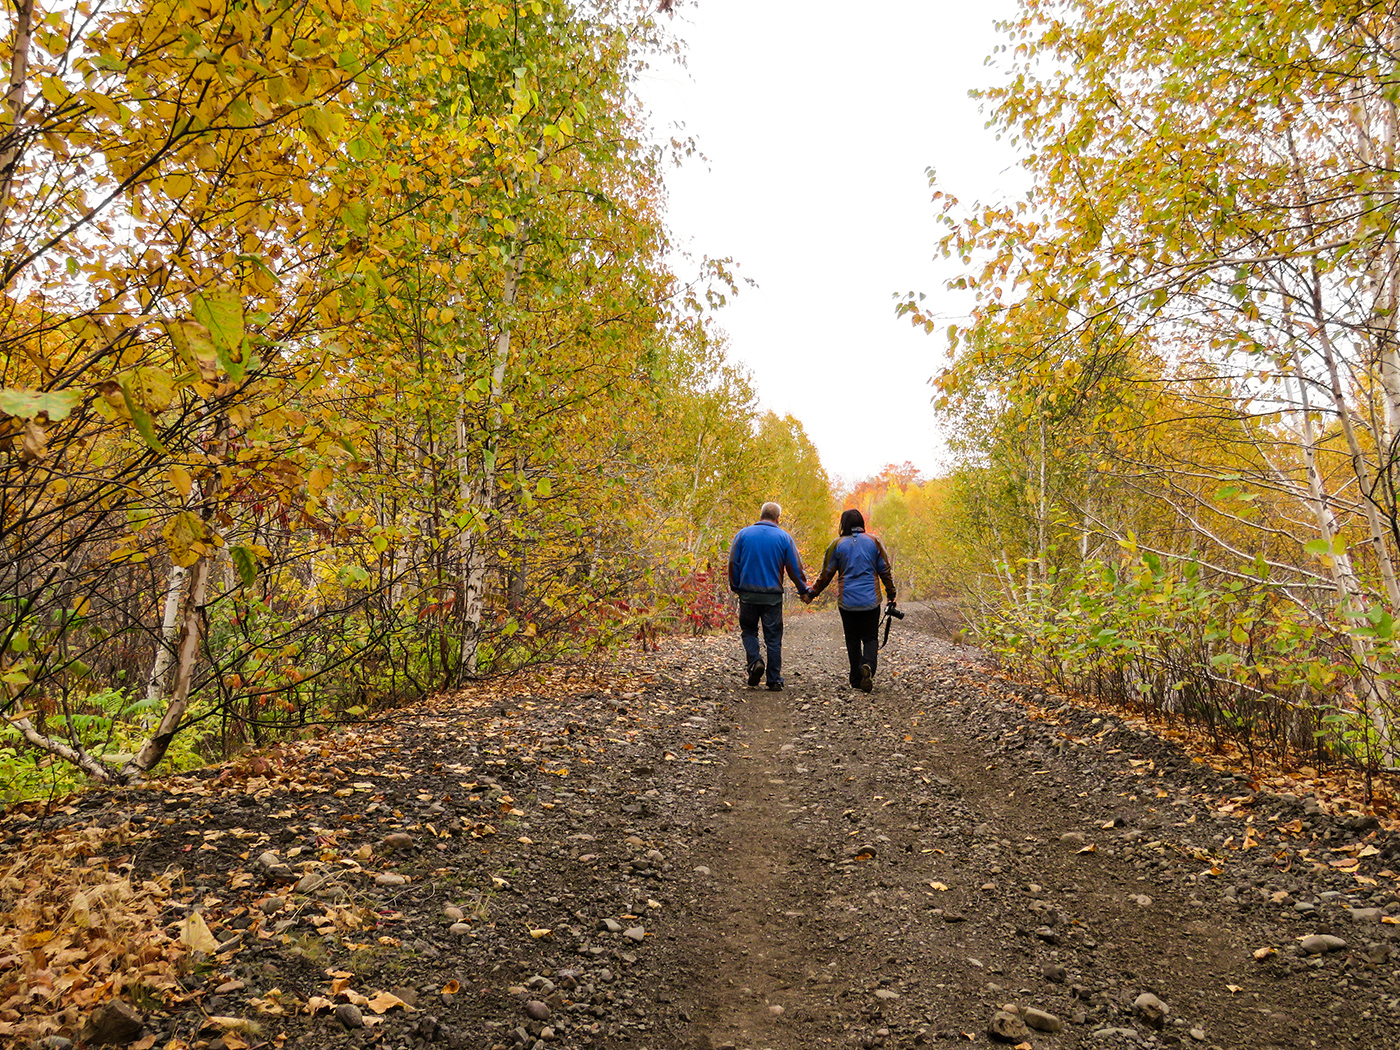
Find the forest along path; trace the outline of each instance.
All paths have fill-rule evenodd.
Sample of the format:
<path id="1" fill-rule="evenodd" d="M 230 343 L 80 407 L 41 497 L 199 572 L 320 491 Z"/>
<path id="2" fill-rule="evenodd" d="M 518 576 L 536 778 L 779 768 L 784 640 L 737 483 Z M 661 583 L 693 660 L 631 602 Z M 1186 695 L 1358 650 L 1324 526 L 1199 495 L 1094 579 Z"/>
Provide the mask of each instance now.
<path id="1" fill-rule="evenodd" d="M 1035 1046 L 1367 1047 L 1400 1045 L 1396 941 L 1395 842 L 1368 817 L 1323 814 L 1314 800 L 1257 793 L 1136 727 L 1010 686 L 979 667 L 972 652 L 918 630 L 918 615 L 895 627 L 870 696 L 848 688 L 838 618 L 789 614 L 784 648 L 785 692 L 749 690 L 740 679 L 738 639 L 717 640 L 729 687 L 716 697 L 731 722 L 728 747 L 709 789 L 706 831 L 689 858 L 696 907 L 667 950 L 689 977 L 682 1000 L 692 1030 L 667 1045 L 756 1050 L 832 1045 L 895 1046 L 990 1040 Z"/>
<path id="2" fill-rule="evenodd" d="M 1400 1046 L 1398 838 L 1338 799 L 1213 769 L 1138 726 L 1009 683 L 933 632 L 938 616 L 913 608 L 884 649 L 873 695 L 849 690 L 836 612 L 791 609 L 784 648 L 786 692 L 747 689 L 736 635 L 664 639 L 658 652 L 621 654 L 593 668 L 522 673 L 363 725 L 146 785 L 11 811 L 0 824 L 10 923 L 40 922 L 46 885 L 130 883 L 136 908 L 125 927 L 144 968 L 121 993 L 140 1015 L 106 1017 L 140 1047 L 539 1050 L 600 1047 L 633 1050 L 748 1050 L 1006 1042 L 1034 1047 L 1370 1048 Z M 57 993 L 45 949 L 113 954 L 96 927 L 0 931 L 0 1021 L 76 1037 L 101 999 Z"/>

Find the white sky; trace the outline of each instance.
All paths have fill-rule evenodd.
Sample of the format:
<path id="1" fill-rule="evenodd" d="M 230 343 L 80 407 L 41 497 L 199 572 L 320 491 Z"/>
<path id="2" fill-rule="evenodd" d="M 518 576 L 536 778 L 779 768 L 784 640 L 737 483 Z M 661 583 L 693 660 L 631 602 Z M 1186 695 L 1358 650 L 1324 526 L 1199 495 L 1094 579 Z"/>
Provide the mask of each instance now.
<path id="1" fill-rule="evenodd" d="M 928 292 L 934 311 L 952 319 L 968 307 L 941 289 L 947 265 L 933 263 L 939 228 L 924 169 L 935 167 L 940 185 L 967 204 L 976 199 L 999 199 L 1020 182 L 1008 144 L 997 142 L 967 92 L 996 82 L 1000 73 L 982 62 L 1003 39 L 992 23 L 1015 12 L 1014 0 L 956 3 L 945 0 L 893 0 L 866 6 L 822 0 L 786 4 L 765 0 L 680 0 L 673 29 L 689 44 L 688 69 L 656 69 L 641 85 L 660 133 L 680 121 L 709 159 L 669 173 L 670 222 L 677 239 L 697 256 L 732 257 L 759 288 L 745 288 L 717 317 L 731 338 L 731 357 L 751 368 L 764 407 L 800 418 L 834 479 L 849 485 L 893 462 L 912 461 L 929 474 L 947 463 L 931 406 L 928 379 L 942 367 L 944 336 L 917 331 L 894 313 L 896 293 Z"/>

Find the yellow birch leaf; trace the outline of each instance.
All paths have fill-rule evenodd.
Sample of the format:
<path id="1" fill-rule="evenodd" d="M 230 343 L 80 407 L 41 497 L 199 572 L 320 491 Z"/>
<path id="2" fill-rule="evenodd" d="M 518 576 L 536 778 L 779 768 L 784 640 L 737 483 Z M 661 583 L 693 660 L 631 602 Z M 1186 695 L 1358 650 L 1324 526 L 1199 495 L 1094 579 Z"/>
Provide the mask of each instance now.
<path id="1" fill-rule="evenodd" d="M 197 912 L 192 912 L 181 924 L 180 941 L 193 950 L 212 954 L 216 952 L 218 943 L 212 934 L 201 914 Z"/>
<path id="2" fill-rule="evenodd" d="M 168 478 L 171 484 L 181 496 L 187 498 L 192 490 L 192 479 L 189 473 L 184 468 L 173 464 L 168 471 Z"/>

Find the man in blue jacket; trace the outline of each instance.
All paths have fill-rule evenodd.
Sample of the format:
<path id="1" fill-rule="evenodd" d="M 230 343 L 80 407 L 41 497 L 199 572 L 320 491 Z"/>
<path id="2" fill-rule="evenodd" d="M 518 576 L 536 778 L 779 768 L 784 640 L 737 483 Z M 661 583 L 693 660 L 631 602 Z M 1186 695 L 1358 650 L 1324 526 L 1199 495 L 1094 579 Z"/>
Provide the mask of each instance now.
<path id="1" fill-rule="evenodd" d="M 806 597 L 808 588 L 797 548 L 790 535 L 778 526 L 782 508 L 772 501 L 762 505 L 759 522 L 740 530 L 731 547 L 728 571 L 730 589 L 738 595 L 740 631 L 747 662 L 748 684 L 754 688 L 767 673 L 767 688 L 773 691 L 782 690 L 784 683 L 781 671 L 783 576 L 784 570 L 796 585 L 799 596 Z M 766 666 L 760 653 L 758 635 L 759 623 L 762 624 L 767 656 Z"/>

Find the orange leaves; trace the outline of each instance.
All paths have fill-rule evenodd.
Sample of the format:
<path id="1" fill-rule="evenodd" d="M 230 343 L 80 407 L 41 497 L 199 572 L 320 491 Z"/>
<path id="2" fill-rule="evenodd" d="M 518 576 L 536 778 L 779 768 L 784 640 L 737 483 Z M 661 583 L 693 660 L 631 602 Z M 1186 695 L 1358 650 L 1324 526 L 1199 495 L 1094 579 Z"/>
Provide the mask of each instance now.
<path id="1" fill-rule="evenodd" d="M 161 911 L 171 892 L 166 878 L 138 883 L 109 869 L 105 861 L 83 862 L 106 842 L 105 833 L 92 829 L 60 831 L 45 842 L 31 841 L 22 855 L 0 873 L 0 969 L 6 976 L 0 987 L 0 1036 L 22 1040 L 42 1037 L 74 1023 L 79 1013 L 119 996 L 124 988 L 138 983 L 156 992 L 174 990 L 178 962 L 189 948 L 172 940 L 162 928 Z"/>

